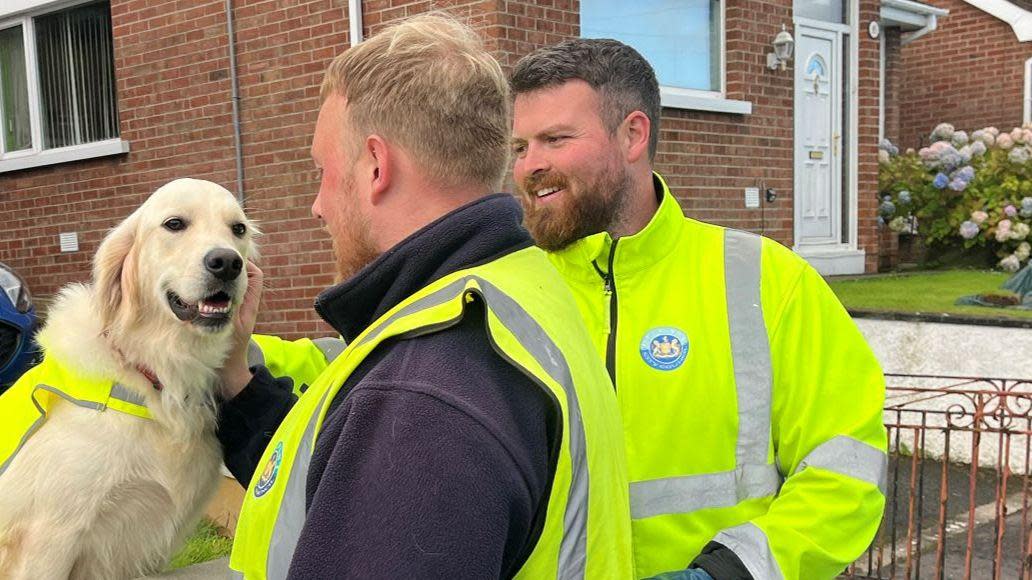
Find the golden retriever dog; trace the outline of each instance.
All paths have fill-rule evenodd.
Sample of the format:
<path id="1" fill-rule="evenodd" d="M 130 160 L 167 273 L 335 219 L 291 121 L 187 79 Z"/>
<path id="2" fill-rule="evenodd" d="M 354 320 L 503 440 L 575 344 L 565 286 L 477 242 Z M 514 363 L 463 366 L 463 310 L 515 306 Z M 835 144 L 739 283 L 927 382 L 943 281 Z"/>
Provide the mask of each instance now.
<path id="1" fill-rule="evenodd" d="M 217 374 L 231 346 L 233 319 L 247 289 L 246 261 L 254 255 L 254 229 L 231 192 L 211 182 L 181 178 L 164 185 L 104 239 L 94 258 L 92 284 L 66 286 L 52 306 L 39 338 L 47 358 L 56 360 L 75 377 L 100 377 L 148 412 L 151 419 L 58 397 L 45 412 L 37 401 L 51 393 L 40 384 L 16 385 L 2 397 L 30 396 L 39 410 L 34 423 L 0 471 L 0 578 L 41 580 L 60 579 L 118 580 L 160 571 L 186 535 L 192 532 L 220 477 L 221 451 L 215 435 Z M 30 371 L 19 383 L 35 382 Z"/>

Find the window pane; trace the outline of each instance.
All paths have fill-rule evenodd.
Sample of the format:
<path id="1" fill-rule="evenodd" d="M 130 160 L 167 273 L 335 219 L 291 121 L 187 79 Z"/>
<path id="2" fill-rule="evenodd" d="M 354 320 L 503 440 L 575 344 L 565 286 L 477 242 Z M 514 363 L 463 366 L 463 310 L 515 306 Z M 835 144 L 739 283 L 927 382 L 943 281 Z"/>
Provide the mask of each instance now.
<path id="1" fill-rule="evenodd" d="M 49 149 L 115 138 L 118 134 L 110 14 L 108 2 L 75 8 L 35 18 L 36 40 L 44 140 L 44 147 Z"/>
<path id="2" fill-rule="evenodd" d="M 9 152 L 31 148 L 30 118 L 22 26 L 17 26 L 0 31 L 0 109 L 2 124 L 3 150 Z"/>
<path id="3" fill-rule="evenodd" d="M 719 0 L 651 0 L 633 3 L 622 0 L 581 0 L 581 24 L 582 38 L 612 38 L 633 46 L 652 64 L 661 85 L 711 91 L 721 91 L 720 64 L 721 24 Z"/>

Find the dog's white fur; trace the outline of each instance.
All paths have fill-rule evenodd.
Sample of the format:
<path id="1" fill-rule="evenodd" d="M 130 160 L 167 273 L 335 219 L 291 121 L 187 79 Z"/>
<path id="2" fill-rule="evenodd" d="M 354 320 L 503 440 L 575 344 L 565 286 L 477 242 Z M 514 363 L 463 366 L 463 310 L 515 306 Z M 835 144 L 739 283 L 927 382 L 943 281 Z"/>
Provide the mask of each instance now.
<path id="1" fill-rule="evenodd" d="M 253 227 L 234 198 L 226 189 L 205 180 L 180 179 L 163 186 L 103 240 L 94 259 L 93 284 L 67 286 L 55 302 L 39 338 L 47 353 L 87 376 L 108 377 L 142 396 L 155 420 L 147 421 L 118 412 L 89 410 L 60 400 L 38 432 L 30 438 L 0 479 L 0 578 L 42 580 L 71 578 L 111 580 L 133 578 L 160 570 L 199 518 L 218 481 L 221 452 L 214 434 L 216 374 L 231 346 L 232 321 L 215 330 L 179 320 L 170 309 L 166 293 L 170 290 L 192 304 L 209 295 L 214 279 L 204 268 L 203 257 L 211 248 L 232 248 L 245 260 L 254 256 Z M 228 289 L 234 318 L 247 287 L 246 271 Z M 164 386 L 159 393 L 137 368 L 140 364 L 153 370 Z M 185 220 L 188 227 L 175 233 L 162 225 L 172 216 Z M 239 238 L 230 227 L 243 222 L 248 232 Z"/>

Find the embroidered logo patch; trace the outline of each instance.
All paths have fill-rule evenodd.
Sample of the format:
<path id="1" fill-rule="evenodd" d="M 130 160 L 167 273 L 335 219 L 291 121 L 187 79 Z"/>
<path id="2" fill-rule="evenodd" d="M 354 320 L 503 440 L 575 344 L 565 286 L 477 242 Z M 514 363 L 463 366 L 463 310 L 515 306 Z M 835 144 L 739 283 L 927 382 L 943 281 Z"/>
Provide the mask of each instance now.
<path id="1" fill-rule="evenodd" d="M 275 482 L 280 468 L 283 454 L 283 443 L 279 442 L 275 448 L 255 486 L 254 491 L 255 498 L 259 498 L 269 491 Z"/>
<path id="2" fill-rule="evenodd" d="M 658 327 L 650 330 L 645 334 L 640 344 L 640 352 L 643 359 L 649 366 L 656 369 L 666 371 L 674 370 L 682 365 L 688 353 L 689 347 L 689 342 L 685 333 L 677 328 L 669 327 Z"/>

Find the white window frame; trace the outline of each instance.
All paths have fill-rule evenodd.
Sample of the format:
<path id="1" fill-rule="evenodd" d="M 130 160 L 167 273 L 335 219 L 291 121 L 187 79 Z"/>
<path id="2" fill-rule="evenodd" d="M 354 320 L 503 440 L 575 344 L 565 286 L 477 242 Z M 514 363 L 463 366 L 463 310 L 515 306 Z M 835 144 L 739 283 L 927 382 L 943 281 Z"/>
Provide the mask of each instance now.
<path id="1" fill-rule="evenodd" d="M 1023 125 L 1032 122 L 1032 58 L 1029 58 L 1024 65 L 1024 89 L 1023 112 Z"/>
<path id="2" fill-rule="evenodd" d="M 5 6 L 0 11 L 0 30 L 21 25 L 26 62 L 26 81 L 29 88 L 30 128 L 32 148 L 9 153 L 4 150 L 4 144 L 0 138 L 0 174 L 8 172 L 93 158 L 127 153 L 130 149 L 129 142 L 118 138 L 59 148 L 43 149 L 42 127 L 39 98 L 39 85 L 34 37 L 33 18 L 95 1 L 93 0 L 50 1 L 32 0 L 5 0 Z"/>
<path id="3" fill-rule="evenodd" d="M 726 99 L 726 6 L 727 0 L 720 0 L 719 33 L 719 47 L 720 87 L 719 91 L 710 91 L 665 85 L 660 85 L 660 98 L 662 107 L 678 109 L 741 114 L 752 114 L 752 103 L 748 101 Z"/>

